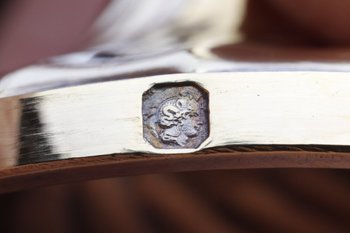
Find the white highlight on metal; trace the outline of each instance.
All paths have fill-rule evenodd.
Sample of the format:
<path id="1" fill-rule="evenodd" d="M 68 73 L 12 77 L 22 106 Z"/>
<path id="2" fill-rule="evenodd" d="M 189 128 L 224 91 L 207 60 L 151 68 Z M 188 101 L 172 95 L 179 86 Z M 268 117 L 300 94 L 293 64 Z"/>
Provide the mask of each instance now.
<path id="1" fill-rule="evenodd" d="M 225 145 L 244 144 L 297 144 L 350 145 L 350 107 L 347 103 L 350 98 L 350 88 L 349 73 L 315 72 L 242 72 L 244 73 L 190 74 L 176 74 L 87 85 L 50 91 L 39 94 L 43 99 L 41 106 L 42 119 L 51 144 L 56 153 L 63 154 L 65 158 L 117 153 L 139 152 L 162 153 L 176 153 L 191 152 L 205 148 Z M 142 132 L 141 106 L 142 93 L 155 83 L 193 81 L 205 88 L 209 93 L 210 123 L 210 136 L 198 149 L 174 150 L 155 149 L 143 139 Z"/>

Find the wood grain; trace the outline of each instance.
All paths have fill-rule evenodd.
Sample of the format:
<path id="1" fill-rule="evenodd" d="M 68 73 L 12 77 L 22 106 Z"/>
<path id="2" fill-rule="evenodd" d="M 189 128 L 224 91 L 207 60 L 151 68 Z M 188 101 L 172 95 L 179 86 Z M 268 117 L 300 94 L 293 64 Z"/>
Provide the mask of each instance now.
<path id="1" fill-rule="evenodd" d="M 345 151 L 333 151 L 323 148 L 323 151 L 317 151 L 316 149 L 292 147 L 283 149 L 276 147 L 277 150 L 268 151 L 274 147 L 246 147 L 245 152 L 242 147 L 237 148 L 222 148 L 207 150 L 192 154 L 160 155 L 128 154 L 113 155 L 72 159 L 17 166 L 12 168 L 4 169 L 0 171 L 0 193 L 11 192 L 26 189 L 30 189 L 49 185 L 69 183 L 94 179 L 123 176 L 131 176 L 145 174 L 163 173 L 187 171 L 230 169 L 257 168 L 350 168 L 350 154 Z"/>

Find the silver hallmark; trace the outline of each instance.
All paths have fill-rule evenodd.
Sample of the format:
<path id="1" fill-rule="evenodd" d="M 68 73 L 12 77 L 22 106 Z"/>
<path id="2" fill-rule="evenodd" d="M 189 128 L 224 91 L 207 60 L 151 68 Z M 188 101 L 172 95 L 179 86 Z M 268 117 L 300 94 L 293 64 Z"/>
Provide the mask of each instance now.
<path id="1" fill-rule="evenodd" d="M 156 85 L 143 94 L 143 105 L 142 109 L 143 115 L 143 136 L 150 144 L 156 148 L 167 149 L 196 148 L 209 136 L 209 123 L 208 96 L 207 92 L 197 85 L 190 82 L 185 83 L 167 84 Z"/>

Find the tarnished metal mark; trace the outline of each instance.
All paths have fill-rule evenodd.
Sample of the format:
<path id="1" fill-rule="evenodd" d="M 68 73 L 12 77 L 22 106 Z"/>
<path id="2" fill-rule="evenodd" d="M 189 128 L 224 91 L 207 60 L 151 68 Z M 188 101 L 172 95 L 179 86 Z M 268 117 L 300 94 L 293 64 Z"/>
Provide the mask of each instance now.
<path id="1" fill-rule="evenodd" d="M 146 141 L 156 148 L 166 149 L 196 148 L 209 136 L 209 122 L 208 95 L 206 91 L 194 83 L 190 82 L 174 83 L 159 84 L 154 86 L 143 94 L 143 105 L 142 109 L 143 117 L 143 135 Z"/>

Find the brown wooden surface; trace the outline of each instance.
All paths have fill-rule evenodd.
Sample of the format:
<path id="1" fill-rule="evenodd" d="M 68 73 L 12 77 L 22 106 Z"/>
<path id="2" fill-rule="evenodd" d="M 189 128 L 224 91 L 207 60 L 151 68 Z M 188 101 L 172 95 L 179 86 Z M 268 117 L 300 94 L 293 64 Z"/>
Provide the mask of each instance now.
<path id="1" fill-rule="evenodd" d="M 119 176 L 131 176 L 136 175 L 188 171 L 230 169 L 255 168 L 350 168 L 350 154 L 345 151 L 327 151 L 328 149 L 308 147 L 286 147 L 281 149 L 280 148 L 262 147 L 243 147 L 214 149 L 192 154 L 162 155 L 114 155 L 62 160 L 49 162 L 18 166 L 11 168 L 4 169 L 0 171 L 0 193 L 9 192 L 56 184 L 62 184 L 88 180 Z"/>

